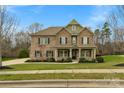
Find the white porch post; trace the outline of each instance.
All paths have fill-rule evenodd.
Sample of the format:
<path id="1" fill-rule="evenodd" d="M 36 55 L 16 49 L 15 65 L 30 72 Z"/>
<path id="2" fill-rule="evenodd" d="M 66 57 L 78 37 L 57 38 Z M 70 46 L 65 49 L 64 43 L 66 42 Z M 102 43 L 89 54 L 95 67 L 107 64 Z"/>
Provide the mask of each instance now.
<path id="1" fill-rule="evenodd" d="M 79 47 L 79 59 L 81 56 L 81 49 Z"/>
<path id="2" fill-rule="evenodd" d="M 55 49 L 55 52 L 54 57 L 56 61 L 57 59 L 57 49 Z"/>
<path id="3" fill-rule="evenodd" d="M 72 49 L 71 48 L 69 52 L 70 54 L 69 55 L 71 59 L 72 57 Z"/>
<path id="4" fill-rule="evenodd" d="M 92 49 L 91 52 L 91 56 L 94 60 L 94 49 Z"/>
<path id="5" fill-rule="evenodd" d="M 96 48 L 94 48 L 94 60 L 96 57 Z"/>

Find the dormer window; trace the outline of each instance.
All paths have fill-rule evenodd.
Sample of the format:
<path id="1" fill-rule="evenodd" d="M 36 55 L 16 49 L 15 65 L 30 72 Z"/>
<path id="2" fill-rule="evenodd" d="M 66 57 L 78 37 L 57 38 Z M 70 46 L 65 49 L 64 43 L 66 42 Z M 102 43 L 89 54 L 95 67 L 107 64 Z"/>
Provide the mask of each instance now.
<path id="1" fill-rule="evenodd" d="M 76 30 L 76 25 L 72 25 L 72 31 Z"/>

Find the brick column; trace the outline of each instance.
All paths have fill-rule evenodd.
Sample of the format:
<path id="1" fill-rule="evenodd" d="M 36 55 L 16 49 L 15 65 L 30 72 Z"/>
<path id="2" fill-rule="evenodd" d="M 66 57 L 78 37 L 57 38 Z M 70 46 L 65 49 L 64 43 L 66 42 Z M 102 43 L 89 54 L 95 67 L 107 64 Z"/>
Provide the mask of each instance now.
<path id="1" fill-rule="evenodd" d="M 72 49 L 70 49 L 69 54 L 70 52 L 69 57 L 72 58 Z"/>

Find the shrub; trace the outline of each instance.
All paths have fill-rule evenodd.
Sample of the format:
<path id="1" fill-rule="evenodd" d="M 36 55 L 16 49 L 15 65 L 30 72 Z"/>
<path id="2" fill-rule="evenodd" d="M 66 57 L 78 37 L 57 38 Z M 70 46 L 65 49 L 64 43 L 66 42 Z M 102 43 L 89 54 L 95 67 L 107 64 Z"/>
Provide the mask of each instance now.
<path id="1" fill-rule="evenodd" d="M 96 59 L 91 59 L 93 60 L 89 59 L 89 60 L 85 58 L 80 58 L 79 61 L 79 63 L 95 63 L 96 61 Z"/>
<path id="2" fill-rule="evenodd" d="M 65 62 L 72 62 L 72 58 L 68 58 L 63 61 Z"/>
<path id="3" fill-rule="evenodd" d="M 72 62 L 72 58 L 65 58 L 67 59 L 62 58 L 62 59 L 56 61 L 59 62 Z"/>
<path id="4" fill-rule="evenodd" d="M 86 59 L 84 58 L 79 58 L 79 63 L 85 63 L 86 61 Z"/>
<path id="5" fill-rule="evenodd" d="M 28 50 L 24 49 L 23 49 L 19 52 L 19 56 L 17 57 L 22 58 L 30 57 L 29 56 Z"/>
<path id="6" fill-rule="evenodd" d="M 103 63 L 104 61 L 103 57 L 99 57 L 101 56 L 97 57 L 96 56 L 96 61 L 99 63 Z"/>
<path id="7" fill-rule="evenodd" d="M 42 60 L 27 60 L 24 62 L 42 62 Z"/>
<path id="8" fill-rule="evenodd" d="M 96 61 L 96 59 L 92 59 L 92 62 L 95 63 Z"/>
<path id="9" fill-rule="evenodd" d="M 55 59 L 53 58 L 47 58 L 47 60 L 45 61 L 50 62 L 55 62 Z"/>

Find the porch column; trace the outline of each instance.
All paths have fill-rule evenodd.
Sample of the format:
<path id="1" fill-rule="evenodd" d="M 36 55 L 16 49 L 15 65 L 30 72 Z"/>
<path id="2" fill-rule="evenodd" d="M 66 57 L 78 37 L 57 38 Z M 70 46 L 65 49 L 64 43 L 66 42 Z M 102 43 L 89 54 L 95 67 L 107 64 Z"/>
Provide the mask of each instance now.
<path id="1" fill-rule="evenodd" d="M 81 56 L 81 49 L 79 47 L 79 59 Z"/>
<path id="2" fill-rule="evenodd" d="M 94 60 L 96 57 L 96 48 L 94 48 Z"/>
<path id="3" fill-rule="evenodd" d="M 57 49 L 55 49 L 55 53 L 54 56 L 55 60 L 57 60 L 57 56 L 58 52 L 57 54 Z"/>
<path id="4" fill-rule="evenodd" d="M 91 56 L 94 60 L 94 49 L 92 49 L 91 52 Z"/>
<path id="5" fill-rule="evenodd" d="M 72 57 L 72 49 L 71 48 L 69 52 L 70 54 L 69 55 L 71 59 Z"/>

